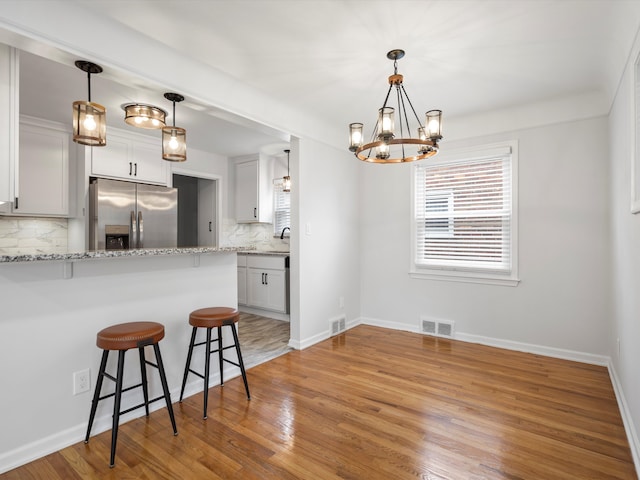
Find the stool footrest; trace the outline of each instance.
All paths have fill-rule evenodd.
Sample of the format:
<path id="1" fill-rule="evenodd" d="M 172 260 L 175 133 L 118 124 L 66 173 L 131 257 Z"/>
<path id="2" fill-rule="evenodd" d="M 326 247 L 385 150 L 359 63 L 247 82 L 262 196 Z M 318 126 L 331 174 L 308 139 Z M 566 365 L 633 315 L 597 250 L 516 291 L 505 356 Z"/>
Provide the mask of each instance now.
<path id="1" fill-rule="evenodd" d="M 165 398 L 164 396 L 160 396 L 153 399 L 150 399 L 146 405 L 144 402 L 140 404 L 127 409 L 119 412 L 120 416 L 130 412 L 142 407 L 144 407 L 147 405 L 160 400 L 164 400 Z"/>

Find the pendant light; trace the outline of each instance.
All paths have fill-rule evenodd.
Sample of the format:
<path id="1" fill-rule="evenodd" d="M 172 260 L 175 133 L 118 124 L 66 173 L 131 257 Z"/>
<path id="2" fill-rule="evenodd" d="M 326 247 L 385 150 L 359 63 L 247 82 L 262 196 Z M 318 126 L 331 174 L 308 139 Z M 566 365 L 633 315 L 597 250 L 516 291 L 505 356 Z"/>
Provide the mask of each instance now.
<path id="1" fill-rule="evenodd" d="M 125 123 L 135 127 L 147 129 L 159 129 L 164 127 L 167 113 L 166 111 L 158 107 L 152 105 L 139 103 L 130 103 L 122 106 L 125 112 Z"/>
<path id="2" fill-rule="evenodd" d="M 106 111 L 105 107 L 99 104 L 91 102 L 91 74 L 97 74 L 103 71 L 102 67 L 91 62 L 78 60 L 74 63 L 76 67 L 87 73 L 88 85 L 88 101 L 77 101 L 73 102 L 73 141 L 82 145 L 95 146 L 106 146 Z"/>
<path id="3" fill-rule="evenodd" d="M 291 150 L 287 149 L 283 151 L 287 154 L 287 175 L 283 177 L 283 192 L 290 192 L 291 186 L 291 179 L 289 173 L 289 157 L 290 151 Z"/>
<path id="4" fill-rule="evenodd" d="M 173 126 L 165 126 L 162 130 L 162 158 L 168 161 L 181 162 L 186 161 L 186 130 L 175 126 L 175 103 L 183 101 L 185 99 L 182 95 L 175 93 L 165 93 L 164 97 L 173 103 Z"/>

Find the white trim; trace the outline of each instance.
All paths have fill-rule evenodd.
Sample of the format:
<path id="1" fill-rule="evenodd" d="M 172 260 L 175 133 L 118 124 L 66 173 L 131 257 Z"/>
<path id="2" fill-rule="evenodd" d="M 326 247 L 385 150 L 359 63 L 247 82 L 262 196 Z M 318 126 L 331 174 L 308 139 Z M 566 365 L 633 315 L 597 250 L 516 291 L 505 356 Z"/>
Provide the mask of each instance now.
<path id="1" fill-rule="evenodd" d="M 410 188 L 411 200 L 410 222 L 411 228 L 410 244 L 409 274 L 411 278 L 444 281 L 462 282 L 515 287 L 519 284 L 518 253 L 518 241 L 519 193 L 518 189 L 519 167 L 519 143 L 517 139 L 503 142 L 465 147 L 446 151 L 429 160 L 430 165 L 443 165 L 461 162 L 479 160 L 498 156 L 511 155 L 511 215 L 511 267 L 508 273 L 496 273 L 495 271 L 469 268 L 464 268 L 425 266 L 419 266 L 415 264 L 416 252 L 416 224 L 415 220 L 416 176 L 416 169 L 419 163 L 412 167 Z"/>
<path id="2" fill-rule="evenodd" d="M 603 366 L 607 366 L 610 360 L 608 356 L 598 355 L 582 352 L 539 345 L 519 342 L 509 340 L 464 333 L 456 331 L 453 338 L 455 340 L 479 344 L 501 348 L 509 350 L 519 351 L 590 364 Z M 418 325 L 415 324 L 401 323 L 368 317 L 361 317 L 360 323 L 368 325 L 423 334 L 418 329 Z"/>
<path id="3" fill-rule="evenodd" d="M 640 441 L 638 438 L 634 425 L 631 413 L 625 398 L 622 386 L 612 361 L 609 357 L 608 369 L 620 412 L 634 462 L 636 472 L 640 472 Z"/>
<path id="4" fill-rule="evenodd" d="M 640 67 L 640 53 L 638 53 L 632 65 L 633 70 L 630 75 L 631 81 L 631 93 L 632 97 L 631 114 L 631 153 L 630 157 L 631 169 L 631 175 L 630 210 L 632 214 L 640 213 L 640 135 L 636 132 L 640 126 Z"/>

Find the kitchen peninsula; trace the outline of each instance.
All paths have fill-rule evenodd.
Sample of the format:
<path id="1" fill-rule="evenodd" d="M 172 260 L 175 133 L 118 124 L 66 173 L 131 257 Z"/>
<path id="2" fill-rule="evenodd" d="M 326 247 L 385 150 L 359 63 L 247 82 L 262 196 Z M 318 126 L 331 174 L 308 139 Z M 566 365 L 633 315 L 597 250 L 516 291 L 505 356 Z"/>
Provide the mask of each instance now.
<path id="1" fill-rule="evenodd" d="M 5 395 L 0 398 L 0 409 L 11 414 L 6 416 L 4 428 L 13 433 L 0 438 L 0 460 L 6 469 L 82 440 L 87 420 L 101 352 L 96 346 L 96 332 L 110 325 L 132 321 L 155 321 L 165 325 L 165 337 L 160 343 L 173 402 L 177 401 L 191 329 L 188 324 L 188 315 L 193 310 L 209 306 L 237 306 L 237 247 L 139 250 L 36 255 L 5 255 L 0 258 L 0 289 L 2 293 L 2 312 L 0 316 L 0 332 L 2 359 L 0 370 Z M 86 370 L 90 371 L 90 388 L 85 392 L 73 392 L 73 374 Z M 99 406 L 93 433 L 110 429 L 110 408 Z M 137 361 L 129 361 L 126 367 L 129 378 L 140 376 Z M 187 385 L 186 396 L 202 390 L 202 384 L 195 381 Z M 160 383 L 150 376 L 150 394 L 156 396 L 160 393 Z M 131 391 L 123 399 L 128 405 L 136 401 L 139 392 Z M 40 395 L 24 395 L 35 384 Z M 230 378 L 238 374 L 238 368 L 232 367 L 226 375 Z M 132 412 L 124 416 L 123 422 L 141 413 Z M 25 419 L 29 419 L 29 428 L 24 428 Z M 71 264 L 71 276 L 65 273 Z"/>

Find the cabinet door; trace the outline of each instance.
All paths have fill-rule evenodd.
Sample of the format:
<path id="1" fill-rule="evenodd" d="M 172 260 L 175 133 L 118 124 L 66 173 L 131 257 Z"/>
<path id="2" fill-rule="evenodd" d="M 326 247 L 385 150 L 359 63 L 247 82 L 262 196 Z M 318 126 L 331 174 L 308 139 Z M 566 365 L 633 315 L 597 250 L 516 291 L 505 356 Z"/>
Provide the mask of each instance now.
<path id="1" fill-rule="evenodd" d="M 134 178 L 138 181 L 167 185 L 167 167 L 168 163 L 162 159 L 162 152 L 161 143 L 152 144 L 133 142 L 132 155 L 131 159 L 134 167 Z"/>
<path id="2" fill-rule="evenodd" d="M 260 269 L 247 268 L 247 305 L 264 309 L 267 304 L 267 289 L 264 283 L 265 279 L 265 271 Z"/>
<path id="3" fill-rule="evenodd" d="M 107 136 L 107 145 L 102 147 L 91 147 L 92 153 L 91 171 L 93 175 L 124 179 L 133 179 L 132 175 L 134 172 L 133 164 L 130 160 L 129 142 L 116 136 Z"/>
<path id="4" fill-rule="evenodd" d="M 15 191 L 18 165 L 16 151 L 18 147 L 19 101 L 18 95 L 19 89 L 18 63 L 19 59 L 17 49 L 4 45 L 0 45 L 0 202 L 13 202 L 17 192 Z M 4 206 L 9 209 L 9 204 Z"/>
<path id="5" fill-rule="evenodd" d="M 285 280 L 285 272 L 280 270 L 265 270 L 265 283 L 266 295 L 264 308 L 281 312 L 286 312 Z"/>
<path id="6" fill-rule="evenodd" d="M 19 154 L 20 171 L 19 182 L 19 194 L 17 207 L 14 203 L 13 213 L 21 215 L 69 216 L 69 138 L 70 134 L 62 130 L 21 123 L 20 129 Z"/>
<path id="7" fill-rule="evenodd" d="M 238 296 L 238 304 L 247 305 L 247 267 L 237 267 Z"/>
<path id="8" fill-rule="evenodd" d="M 258 222 L 258 160 L 235 164 L 236 182 L 235 201 L 236 211 L 236 219 L 237 223 Z"/>

